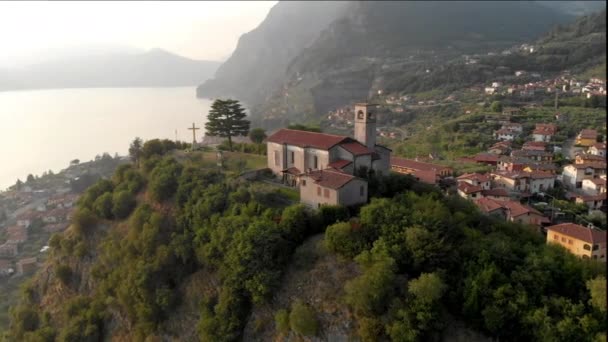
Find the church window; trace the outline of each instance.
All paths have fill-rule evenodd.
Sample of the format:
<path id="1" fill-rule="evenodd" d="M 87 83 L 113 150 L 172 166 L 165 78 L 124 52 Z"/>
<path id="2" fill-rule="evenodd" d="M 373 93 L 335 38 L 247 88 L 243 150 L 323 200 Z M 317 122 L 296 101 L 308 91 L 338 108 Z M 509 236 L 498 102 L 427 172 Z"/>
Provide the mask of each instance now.
<path id="1" fill-rule="evenodd" d="M 291 151 L 290 154 L 290 161 L 291 163 L 295 163 L 295 155 L 294 151 Z"/>
<path id="2" fill-rule="evenodd" d="M 364 115 L 363 111 L 360 110 L 357 114 L 358 119 L 364 119 Z"/>
<path id="3" fill-rule="evenodd" d="M 314 169 L 317 169 L 318 167 L 318 157 L 316 156 L 314 156 Z"/>
<path id="4" fill-rule="evenodd" d="M 325 198 L 329 198 L 330 196 L 329 189 L 324 189 L 324 196 Z"/>

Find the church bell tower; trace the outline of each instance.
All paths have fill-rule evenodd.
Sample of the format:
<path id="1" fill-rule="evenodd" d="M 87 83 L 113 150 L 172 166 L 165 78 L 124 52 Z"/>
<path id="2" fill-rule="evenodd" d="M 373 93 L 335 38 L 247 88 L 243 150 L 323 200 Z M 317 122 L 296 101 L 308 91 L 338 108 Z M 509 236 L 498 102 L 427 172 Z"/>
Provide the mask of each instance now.
<path id="1" fill-rule="evenodd" d="M 354 135 L 355 139 L 366 146 L 371 150 L 375 150 L 376 140 L 376 119 L 375 106 L 367 103 L 355 103 L 355 114 Z"/>

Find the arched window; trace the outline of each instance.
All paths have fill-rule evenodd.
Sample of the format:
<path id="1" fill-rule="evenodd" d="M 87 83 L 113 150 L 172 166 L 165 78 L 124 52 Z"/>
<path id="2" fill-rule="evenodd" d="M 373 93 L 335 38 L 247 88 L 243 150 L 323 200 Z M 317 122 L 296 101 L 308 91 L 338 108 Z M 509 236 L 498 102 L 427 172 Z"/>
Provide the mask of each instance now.
<path id="1" fill-rule="evenodd" d="M 362 110 L 359 110 L 357 114 L 358 119 L 364 119 L 364 114 Z"/>
<path id="2" fill-rule="evenodd" d="M 584 244 L 583 248 L 586 250 L 591 250 L 591 246 L 588 244 Z"/>

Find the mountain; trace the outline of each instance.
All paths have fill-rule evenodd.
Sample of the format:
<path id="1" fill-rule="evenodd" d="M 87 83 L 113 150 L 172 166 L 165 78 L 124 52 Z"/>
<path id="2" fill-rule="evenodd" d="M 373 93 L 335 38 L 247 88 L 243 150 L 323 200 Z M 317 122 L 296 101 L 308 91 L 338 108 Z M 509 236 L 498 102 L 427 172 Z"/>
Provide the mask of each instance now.
<path id="1" fill-rule="evenodd" d="M 84 56 L 74 56 L 55 59 L 40 63 L 19 67 L 7 68 L 0 71 L 3 80 L 0 84 L 0 90 L 61 88 L 106 87 L 151 87 L 174 86 L 191 86 L 196 85 L 211 76 L 219 66 L 219 62 L 211 61 L 198 61 L 179 56 L 161 49 L 154 49 L 144 52 L 117 52 L 97 53 Z"/>
<path id="2" fill-rule="evenodd" d="M 602 1 L 536 1 L 539 5 L 548 7 L 570 15 L 581 16 L 591 14 L 591 13 L 600 11 L 606 8 L 606 2 Z"/>
<path id="3" fill-rule="evenodd" d="M 254 103 L 266 97 L 270 91 L 279 86 L 284 76 L 284 72 L 289 61 L 300 53 L 302 49 L 312 43 L 322 29 L 341 14 L 349 4 L 348 2 L 321 2 L 281 1 L 272 8 L 264 21 L 255 29 L 241 36 L 234 52 L 230 57 L 217 71 L 214 78 L 205 82 L 197 90 L 197 96 L 202 97 L 233 96 L 247 103 Z"/>
<path id="4" fill-rule="evenodd" d="M 349 2 L 329 16 L 323 18 L 326 25 L 317 24 L 317 31 L 308 31 L 307 39 L 298 40 L 298 48 L 282 48 L 273 34 L 280 31 L 283 37 L 296 36 L 301 25 L 280 17 L 291 18 L 294 10 L 309 8 L 306 4 L 288 6 L 282 3 L 277 4 L 259 28 L 243 36 L 232 57 L 218 69 L 215 77 L 198 88 L 198 97 L 232 96 L 243 100 L 251 107 L 254 123 L 269 128 L 285 125 L 289 121 L 318 122 L 320 116 L 328 110 L 360 100 L 364 100 L 387 85 L 401 86 L 413 76 L 420 80 L 425 73 L 441 69 L 445 62 L 464 55 L 505 49 L 526 42 L 534 41 L 557 24 L 565 24 L 574 20 L 573 12 L 591 10 L 596 4 L 566 6 L 560 2 L 545 4 L 532 1 L 491 2 L 477 1 L 420 2 Z M 431 87 L 436 83 L 422 84 L 415 82 L 407 87 L 413 90 Z M 269 55 L 280 59 L 280 63 L 268 59 Z M 327 5 L 323 3 L 315 3 L 316 9 Z M 244 44 L 254 39 L 258 44 Z M 471 78 L 479 75 L 464 75 Z"/>

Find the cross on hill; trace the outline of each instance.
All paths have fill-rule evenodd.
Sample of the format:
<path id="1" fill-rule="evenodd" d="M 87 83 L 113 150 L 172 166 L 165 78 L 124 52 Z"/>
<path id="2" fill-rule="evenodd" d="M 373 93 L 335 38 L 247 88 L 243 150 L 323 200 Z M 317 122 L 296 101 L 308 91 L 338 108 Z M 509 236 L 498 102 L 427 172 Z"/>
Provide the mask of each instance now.
<path id="1" fill-rule="evenodd" d="M 193 146 L 196 145 L 197 141 L 196 143 L 196 130 L 199 130 L 200 128 L 195 126 L 195 122 L 194 124 L 193 122 L 192 127 L 188 128 L 188 130 L 192 130 L 193 136 Z"/>

